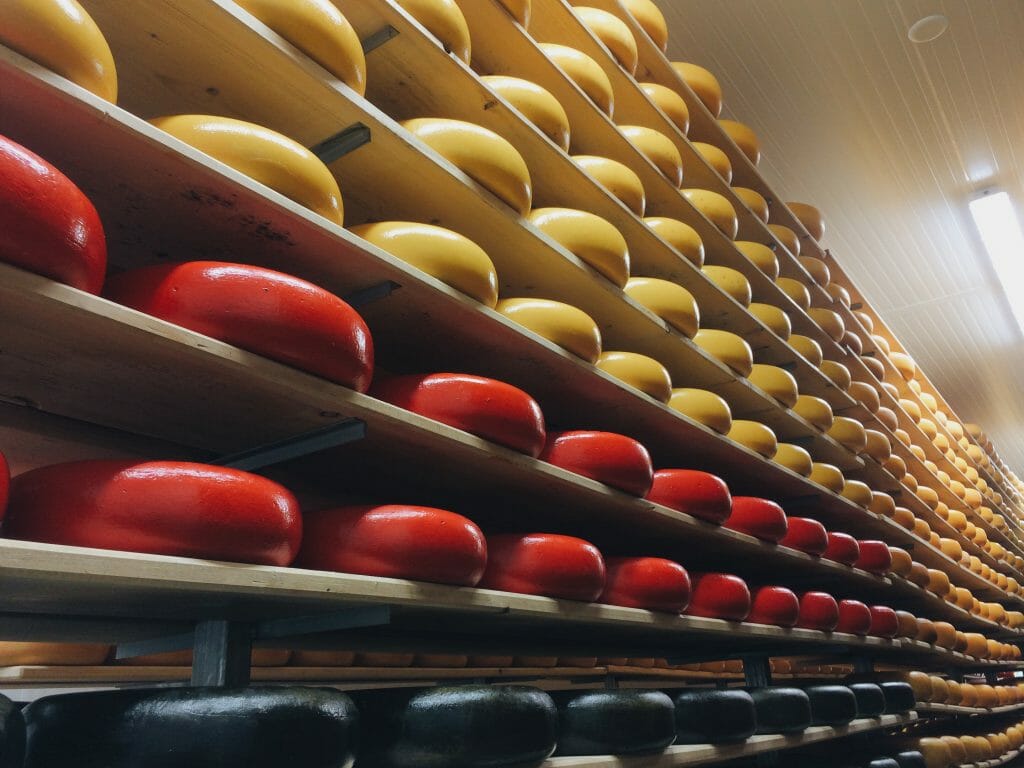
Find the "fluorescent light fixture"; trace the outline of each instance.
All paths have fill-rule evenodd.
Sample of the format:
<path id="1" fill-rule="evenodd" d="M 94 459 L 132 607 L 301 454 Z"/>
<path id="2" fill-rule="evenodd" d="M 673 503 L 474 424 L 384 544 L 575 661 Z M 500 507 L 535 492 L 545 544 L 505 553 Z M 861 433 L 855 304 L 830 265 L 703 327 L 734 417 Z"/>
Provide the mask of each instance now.
<path id="1" fill-rule="evenodd" d="M 969 209 L 1018 324 L 1024 331 L 1024 237 L 1012 201 L 1006 191 L 987 193 L 969 202 Z"/>

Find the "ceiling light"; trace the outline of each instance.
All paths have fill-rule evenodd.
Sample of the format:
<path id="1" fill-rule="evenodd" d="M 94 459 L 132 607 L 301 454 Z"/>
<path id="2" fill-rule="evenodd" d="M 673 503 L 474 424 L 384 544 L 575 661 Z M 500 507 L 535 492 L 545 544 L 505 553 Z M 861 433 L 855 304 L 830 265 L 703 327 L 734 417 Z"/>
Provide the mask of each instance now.
<path id="1" fill-rule="evenodd" d="M 1019 326 L 1024 330 L 1024 237 L 1012 201 L 1006 191 L 987 192 L 969 203 L 970 212 Z"/>
<path id="2" fill-rule="evenodd" d="M 941 36 L 948 29 L 949 23 L 947 16 L 939 14 L 924 17 L 913 24 L 908 31 L 908 38 L 915 43 L 924 43 L 932 41 Z"/>

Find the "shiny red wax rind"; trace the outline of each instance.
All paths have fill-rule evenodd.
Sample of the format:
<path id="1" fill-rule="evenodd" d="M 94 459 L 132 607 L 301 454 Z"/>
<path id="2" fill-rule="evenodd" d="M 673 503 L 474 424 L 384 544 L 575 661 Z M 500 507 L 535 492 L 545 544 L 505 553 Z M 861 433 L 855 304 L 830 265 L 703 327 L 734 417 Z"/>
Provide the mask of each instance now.
<path id="1" fill-rule="evenodd" d="M 712 474 L 696 470 L 680 469 L 660 469 L 654 473 L 652 486 L 645 496 L 650 501 L 713 523 L 720 524 L 729 517 L 732 507 L 732 498 L 728 487 L 724 481 Z"/>
<path id="2" fill-rule="evenodd" d="M 529 533 L 525 534 L 500 534 L 487 536 L 488 564 L 478 587 L 510 592 L 589 602 L 597 601 L 604 589 L 606 576 L 605 563 L 599 550 L 591 543 L 575 537 L 548 533 Z"/>
<path id="3" fill-rule="evenodd" d="M 823 524 L 815 519 L 789 516 L 787 520 L 788 526 L 786 535 L 778 543 L 814 556 L 821 556 L 826 552 L 828 544 L 828 534 Z"/>
<path id="4" fill-rule="evenodd" d="M 667 613 L 678 613 L 685 609 L 691 599 L 691 580 L 685 568 L 678 563 L 664 558 L 650 557 L 606 557 L 606 583 L 598 602 Z"/>
<path id="5" fill-rule="evenodd" d="M 640 442 L 621 434 L 607 432 L 578 430 L 547 433 L 545 448 L 538 458 L 542 460 L 636 496 L 643 496 L 650 489 L 653 479 L 653 468 L 648 451 Z"/>
<path id="6" fill-rule="evenodd" d="M 745 581 L 735 575 L 718 573 L 691 574 L 692 586 L 690 603 L 685 612 L 687 615 L 738 621 L 746 620 L 751 608 L 751 594 Z"/>
<path id="7" fill-rule="evenodd" d="M 751 535 L 761 540 L 777 543 L 785 537 L 788 529 L 787 517 L 781 506 L 770 500 L 755 497 L 735 496 L 733 500 L 731 514 L 725 522 L 724 527 Z"/>

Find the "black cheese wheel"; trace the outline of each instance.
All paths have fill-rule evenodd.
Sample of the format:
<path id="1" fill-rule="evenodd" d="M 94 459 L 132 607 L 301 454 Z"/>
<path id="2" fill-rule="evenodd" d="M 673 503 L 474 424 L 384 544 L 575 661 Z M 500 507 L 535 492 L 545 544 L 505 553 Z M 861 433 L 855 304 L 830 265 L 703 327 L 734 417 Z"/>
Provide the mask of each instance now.
<path id="1" fill-rule="evenodd" d="M 20 708 L 9 699 L 0 694 L 0 768 L 22 768 L 25 748 L 25 723 Z"/>
<path id="2" fill-rule="evenodd" d="M 358 714 L 350 696 L 335 690 L 304 687 L 253 687 L 240 689 L 195 688 L 123 690 L 49 696 L 33 702 L 24 711 L 27 733 L 25 768 L 57 768 L 64 765 L 85 768 L 277 768 L 284 765 L 300 765 L 304 768 L 346 768 L 354 758 Z"/>
<path id="3" fill-rule="evenodd" d="M 905 751 L 897 754 L 895 758 L 899 768 L 928 768 L 925 759 L 920 751 Z"/>
<path id="4" fill-rule="evenodd" d="M 857 706 L 855 694 L 847 686 L 833 685 L 817 685 L 804 688 L 810 700 L 813 724 L 832 726 L 847 724 L 857 717 Z"/>
<path id="5" fill-rule="evenodd" d="M 912 687 L 908 683 L 893 681 L 879 682 L 885 699 L 885 714 L 901 714 L 913 709 L 916 705 L 916 699 Z"/>
<path id="6" fill-rule="evenodd" d="M 663 751 L 675 741 L 675 712 L 672 700 L 661 691 L 633 690 L 626 689 L 554 694 L 559 714 L 559 733 L 557 755 L 577 756 L 610 754 L 616 755 L 654 753 Z"/>
<path id="7" fill-rule="evenodd" d="M 812 718 L 810 701 L 808 696 L 802 689 L 781 687 L 777 688 L 767 687 L 750 690 L 755 705 L 757 726 L 756 734 L 765 734 L 798 733 L 810 726 Z"/>
<path id="8" fill-rule="evenodd" d="M 674 699 L 675 704 L 677 743 L 683 744 L 732 742 L 745 740 L 756 733 L 756 714 L 754 702 L 749 693 L 736 690 L 696 689 L 678 692 Z"/>
<path id="9" fill-rule="evenodd" d="M 853 683 L 848 686 L 856 697 L 858 717 L 877 717 L 885 712 L 886 702 L 882 689 L 874 683 Z"/>
<path id="10" fill-rule="evenodd" d="M 899 762 L 892 758 L 879 758 L 874 760 L 873 760 L 868 764 L 867 768 L 900 768 Z"/>

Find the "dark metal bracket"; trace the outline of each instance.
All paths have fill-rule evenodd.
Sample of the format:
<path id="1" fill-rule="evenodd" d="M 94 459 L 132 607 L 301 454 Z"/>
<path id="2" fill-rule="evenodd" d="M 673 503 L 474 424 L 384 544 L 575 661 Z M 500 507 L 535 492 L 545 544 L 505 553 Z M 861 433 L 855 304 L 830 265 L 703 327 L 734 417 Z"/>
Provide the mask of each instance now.
<path id="1" fill-rule="evenodd" d="M 347 154 L 370 142 L 372 138 L 370 128 L 361 123 L 354 123 L 310 148 L 310 151 L 326 164 L 332 163 Z"/>
<path id="2" fill-rule="evenodd" d="M 770 661 L 768 656 L 762 655 L 742 656 L 744 680 L 747 687 L 756 688 L 770 687 L 772 681 Z"/>
<path id="3" fill-rule="evenodd" d="M 211 463 L 242 470 L 251 471 L 275 464 L 363 439 L 366 434 L 366 424 L 361 420 L 352 418 L 241 452 L 225 456 Z"/>
<path id="4" fill-rule="evenodd" d="M 342 297 L 349 305 L 355 308 L 363 306 L 387 297 L 401 286 L 393 281 L 385 281 L 353 292 Z"/>
<path id="5" fill-rule="evenodd" d="M 853 669 L 856 674 L 872 674 L 874 671 L 874 660 L 871 658 L 859 656 L 853 658 Z"/>
<path id="6" fill-rule="evenodd" d="M 386 26 L 362 40 L 361 43 L 364 55 L 383 45 L 399 35 L 399 31 L 387 24 Z"/>

